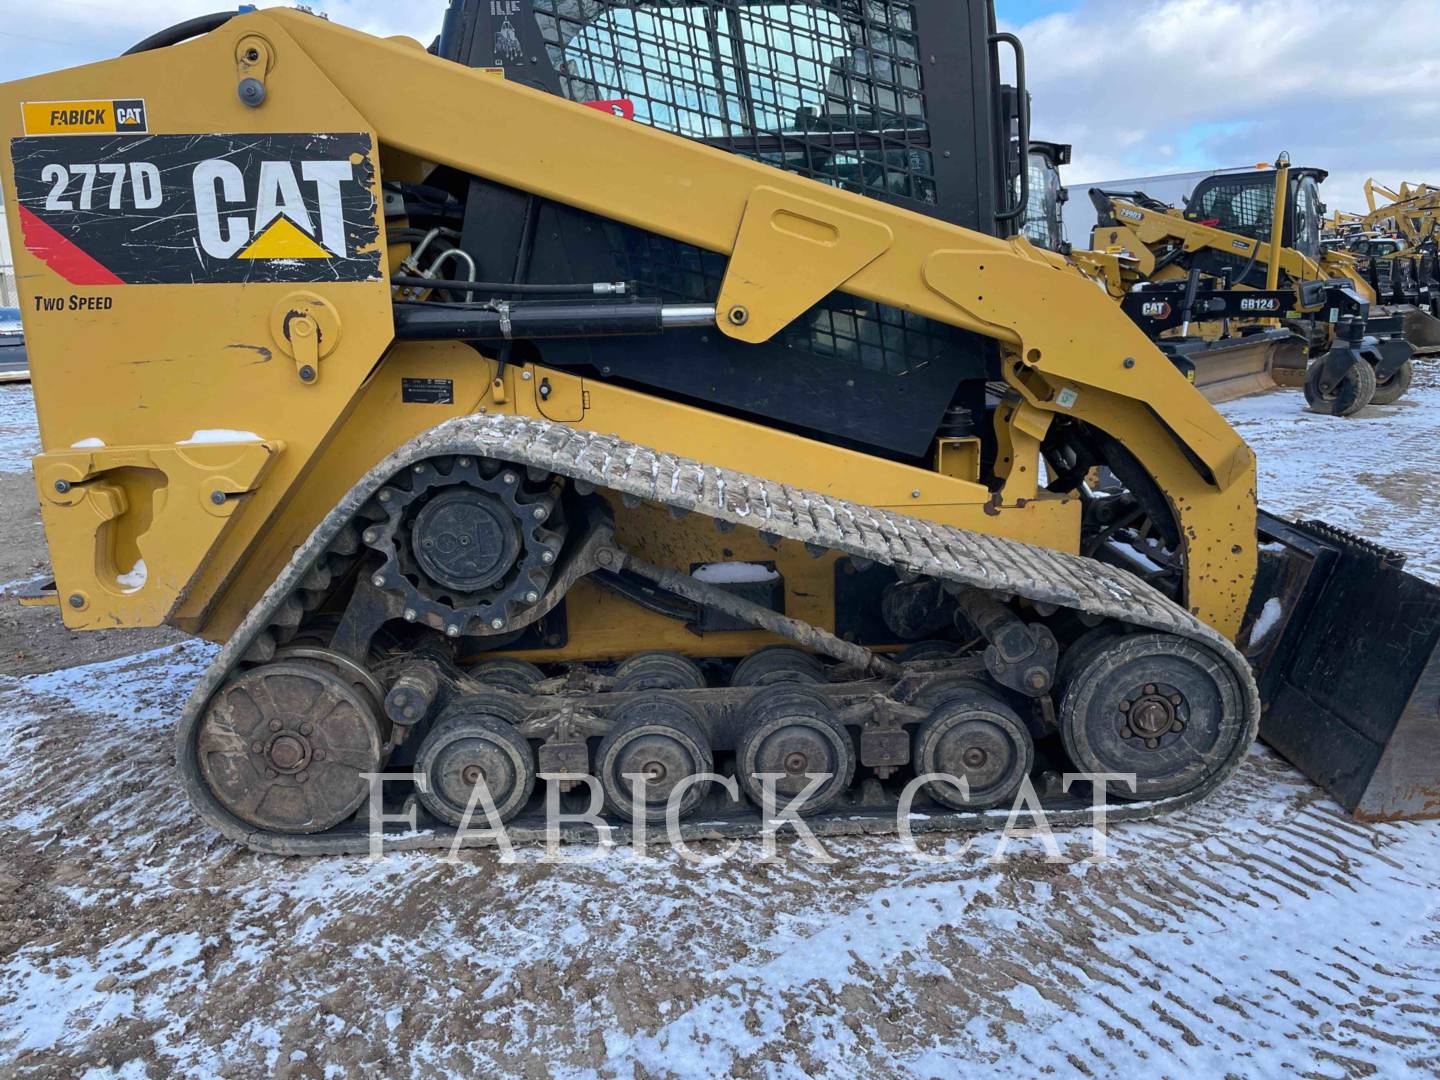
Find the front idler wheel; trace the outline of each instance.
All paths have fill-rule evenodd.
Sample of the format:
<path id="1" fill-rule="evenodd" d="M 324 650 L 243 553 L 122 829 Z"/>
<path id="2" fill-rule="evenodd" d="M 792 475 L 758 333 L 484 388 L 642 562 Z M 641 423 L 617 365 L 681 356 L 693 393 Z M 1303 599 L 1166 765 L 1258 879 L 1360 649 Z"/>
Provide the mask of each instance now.
<path id="1" fill-rule="evenodd" d="M 1084 773 L 1134 775 L 1136 783 L 1133 793 L 1120 781 L 1107 785 L 1120 799 L 1157 799 L 1183 795 L 1202 787 L 1231 761 L 1245 732 L 1245 697 L 1233 670 L 1205 646 L 1171 635 L 1155 633 L 1119 637 L 1092 655 L 1089 663 L 1073 674 L 1064 687 L 1058 712 L 1063 742 L 1072 762 Z"/>
<path id="2" fill-rule="evenodd" d="M 1321 386 L 1325 364 L 1322 358 L 1310 364 L 1304 387 L 1305 397 L 1311 410 L 1318 413 L 1346 417 L 1352 416 L 1373 402 L 1376 390 L 1376 379 L 1373 367 L 1362 359 L 1357 359 L 1338 383 L 1327 393 Z"/>
<path id="3" fill-rule="evenodd" d="M 663 823 L 673 791 L 686 778 L 714 772 L 713 755 L 703 727 L 703 715 L 690 703 L 665 693 L 651 692 L 633 699 L 615 711 L 615 725 L 602 741 L 596 755 L 596 770 L 609 812 L 628 820 L 635 820 L 635 776 L 644 776 L 643 814 L 646 822 Z M 710 789 L 711 781 L 692 782 L 681 797 L 677 809 L 680 817 L 688 816 L 703 802 Z"/>
<path id="4" fill-rule="evenodd" d="M 823 696 L 810 686 L 783 683 L 762 689 L 751 700 L 746 709 L 746 727 L 737 749 L 736 766 L 739 782 L 749 798 L 763 810 L 766 773 L 779 777 L 774 782 L 777 807 L 781 807 L 806 789 L 818 775 L 827 777 L 798 810 L 801 815 L 819 814 L 842 796 L 852 781 L 856 766 L 856 751 L 852 737 Z"/>
<path id="5" fill-rule="evenodd" d="M 251 827 L 289 834 L 325 832 L 350 818 L 369 798 L 370 782 L 364 775 L 379 771 L 385 739 L 381 716 L 367 694 L 329 667 L 300 661 L 270 663 L 241 673 L 218 691 L 202 717 L 197 736 L 197 759 L 203 779 L 223 808 Z"/>
<path id="6" fill-rule="evenodd" d="M 485 783 L 500 821 L 508 821 L 523 809 L 532 795 L 536 777 L 535 755 L 527 740 L 513 727 L 515 715 L 500 702 L 465 698 L 440 719 L 421 745 L 414 769 L 424 780 L 419 786 L 419 800 L 434 817 L 451 825 L 461 826 L 478 784 Z M 478 829 L 486 823 L 483 803 L 476 801 L 470 824 Z"/>
<path id="7" fill-rule="evenodd" d="M 1022 718 L 1001 699 L 972 683 L 971 689 L 950 694 L 932 713 L 915 734 L 913 758 L 917 774 L 936 774 L 966 781 L 968 796 L 958 785 L 942 780 L 928 781 L 924 789 L 931 798 L 953 809 L 965 811 L 984 810 L 1009 803 L 1031 770 L 1034 759 L 1034 743 Z"/>

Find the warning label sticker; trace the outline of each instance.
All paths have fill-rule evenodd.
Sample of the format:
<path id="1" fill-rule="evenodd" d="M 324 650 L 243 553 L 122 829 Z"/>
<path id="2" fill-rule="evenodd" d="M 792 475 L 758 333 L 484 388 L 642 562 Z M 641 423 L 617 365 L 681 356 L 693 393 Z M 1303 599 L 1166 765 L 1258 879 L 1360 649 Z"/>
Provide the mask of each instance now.
<path id="1" fill-rule="evenodd" d="M 369 134 L 247 134 L 25 137 L 11 141 L 11 154 L 24 247 L 70 283 L 78 285 L 354 281 L 380 279 L 378 201 Z"/>
<path id="2" fill-rule="evenodd" d="M 149 130 L 145 103 L 141 98 L 104 101 L 29 102 L 22 104 L 23 130 L 29 135 L 144 133 Z"/>

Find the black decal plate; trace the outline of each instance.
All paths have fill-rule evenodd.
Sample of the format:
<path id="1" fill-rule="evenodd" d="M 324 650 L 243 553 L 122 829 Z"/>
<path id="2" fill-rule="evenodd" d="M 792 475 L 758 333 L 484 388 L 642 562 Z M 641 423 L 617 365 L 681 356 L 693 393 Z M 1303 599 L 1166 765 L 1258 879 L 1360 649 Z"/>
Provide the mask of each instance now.
<path id="1" fill-rule="evenodd" d="M 70 283 L 80 285 L 367 281 L 381 279 L 376 185 L 369 134 L 148 135 L 24 137 L 12 140 L 11 151 L 24 247 Z"/>
<path id="2" fill-rule="evenodd" d="M 450 405 L 454 403 L 454 380 L 435 378 L 402 378 L 402 402 L 406 403 Z"/>

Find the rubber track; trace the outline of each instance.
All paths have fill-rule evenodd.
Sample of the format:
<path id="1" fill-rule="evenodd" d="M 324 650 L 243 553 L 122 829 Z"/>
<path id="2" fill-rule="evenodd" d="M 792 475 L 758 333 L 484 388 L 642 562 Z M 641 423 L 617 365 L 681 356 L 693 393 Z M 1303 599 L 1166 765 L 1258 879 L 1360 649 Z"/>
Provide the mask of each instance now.
<path id="1" fill-rule="evenodd" d="M 1207 646 L 1234 670 L 1246 702 L 1247 731 L 1222 769 L 1196 790 L 1171 799 L 1111 805 L 1110 821 L 1148 818 L 1193 804 L 1219 787 L 1239 767 L 1258 732 L 1261 703 L 1249 665 L 1227 639 L 1148 585 L 1123 570 L 1082 557 L 942 525 L 830 497 L 559 424 L 512 416 L 469 416 L 442 424 L 395 451 L 366 475 L 315 530 L 212 663 L 192 695 L 177 728 L 177 767 L 189 798 L 203 818 L 227 836 L 260 851 L 287 854 L 359 853 L 367 850 L 368 834 L 356 826 L 306 836 L 260 832 L 231 816 L 207 791 L 193 752 L 198 721 L 210 699 L 273 624 L 278 624 L 311 567 L 317 564 L 365 504 L 391 477 L 420 460 L 453 455 L 484 457 L 543 469 L 617 493 L 674 507 L 919 574 L 1090 613 L 1141 628 L 1173 634 Z M 818 835 L 895 832 L 894 812 L 860 813 L 848 808 L 806 820 Z M 1008 812 L 938 813 L 911 823 L 915 832 L 988 830 L 1004 825 Z M 758 814 L 753 822 L 685 822 L 687 840 L 759 834 Z M 386 839 L 387 850 L 450 847 L 453 830 L 438 828 Z M 1088 826 L 1093 819 L 1088 808 L 1047 811 L 1051 827 Z M 543 842 L 544 830 L 511 825 L 512 842 Z M 610 829 L 615 843 L 629 842 L 624 825 Z M 584 826 L 573 839 L 594 842 L 594 832 Z"/>

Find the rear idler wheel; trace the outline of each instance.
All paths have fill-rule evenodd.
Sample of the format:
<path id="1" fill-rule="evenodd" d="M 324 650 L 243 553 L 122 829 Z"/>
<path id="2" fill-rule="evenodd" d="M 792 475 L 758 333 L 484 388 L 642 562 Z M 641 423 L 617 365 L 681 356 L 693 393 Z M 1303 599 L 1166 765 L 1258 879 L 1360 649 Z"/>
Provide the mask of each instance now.
<path id="1" fill-rule="evenodd" d="M 288 660 L 256 667 L 237 675 L 214 696 L 200 722 L 196 746 L 198 764 L 205 783 L 223 808 L 250 827 L 290 834 L 325 832 L 350 818 L 369 798 L 370 782 L 364 775 L 379 771 L 385 739 L 381 716 L 371 697 L 327 665 Z"/>
<path id="2" fill-rule="evenodd" d="M 1107 786 L 1118 798 L 1155 799 L 1184 795 L 1204 785 L 1231 760 L 1245 732 L 1245 698 L 1234 672 L 1217 656 L 1202 645 L 1167 634 L 1149 633 L 1119 637 L 1094 652 L 1085 666 L 1075 671 L 1064 687 L 1058 715 L 1064 746 L 1076 768 L 1085 772 L 1135 776 L 1135 791 L 1115 781 Z"/>
<path id="3" fill-rule="evenodd" d="M 1411 387 L 1414 372 L 1413 361 L 1407 360 L 1401 366 L 1391 377 L 1382 382 L 1378 382 L 1372 400 L 1373 405 L 1389 405 L 1401 399 Z"/>
<path id="4" fill-rule="evenodd" d="M 923 789 L 931 798 L 955 810 L 979 811 L 1010 803 L 1035 762 L 1033 741 L 1023 720 L 1006 702 L 974 683 L 971 689 L 949 693 L 915 734 L 913 759 L 917 775 L 936 774 L 965 781 L 966 789 L 944 780 L 929 781 Z"/>
<path id="5" fill-rule="evenodd" d="M 1323 391 L 1321 384 L 1324 368 L 1323 358 L 1311 363 L 1306 379 L 1304 389 L 1307 403 L 1312 411 L 1323 414 L 1347 417 L 1356 414 L 1372 402 L 1376 389 L 1376 379 L 1374 370 L 1368 362 L 1361 360 L 1354 362 L 1343 378 L 1328 394 Z"/>
<path id="6" fill-rule="evenodd" d="M 646 822 L 664 822 L 673 791 L 687 778 L 714 772 L 713 755 L 703 727 L 703 716 L 688 702 L 662 692 L 649 692 L 622 705 L 614 715 L 615 725 L 602 741 L 596 755 L 595 773 L 600 781 L 608 811 L 629 821 L 636 818 L 636 781 L 631 777 L 644 777 L 642 812 Z M 689 784 L 676 806 L 680 817 L 688 816 L 704 801 L 712 783 L 707 780 Z"/>
<path id="7" fill-rule="evenodd" d="M 773 775 L 777 809 L 804 791 L 817 776 L 827 777 L 798 810 L 801 815 L 819 814 L 838 800 L 851 785 L 857 764 L 853 739 L 824 697 L 814 688 L 794 683 L 780 683 L 759 690 L 745 709 L 746 727 L 736 752 L 736 769 L 742 789 L 757 806 L 764 808 L 765 775 Z"/>
<path id="8" fill-rule="evenodd" d="M 646 652 L 632 656 L 619 665 L 614 674 L 613 691 L 622 693 L 652 690 L 697 690 L 706 688 L 706 679 L 699 666 L 687 658 L 674 653 L 660 652 Z"/>
<path id="9" fill-rule="evenodd" d="M 775 645 L 762 648 L 740 661 L 732 674 L 731 685 L 739 687 L 760 687 L 786 683 L 823 683 L 827 681 L 826 669 L 822 663 L 812 655 L 792 646 Z"/>
<path id="10" fill-rule="evenodd" d="M 535 755 L 529 743 L 513 726 L 519 714 L 501 699 L 475 697 L 459 700 L 436 723 L 420 747 L 414 769 L 424 780 L 419 786 L 419 800 L 434 817 L 451 825 L 461 825 L 479 784 L 484 782 L 500 821 L 508 821 L 523 809 L 532 795 L 536 777 Z M 483 802 L 476 802 L 470 825 L 481 828 L 486 820 Z"/>

